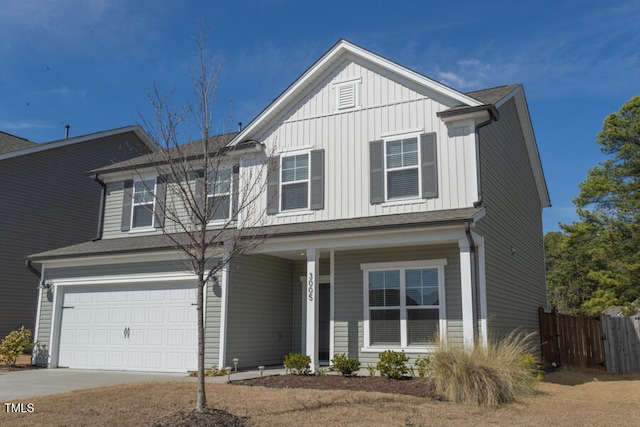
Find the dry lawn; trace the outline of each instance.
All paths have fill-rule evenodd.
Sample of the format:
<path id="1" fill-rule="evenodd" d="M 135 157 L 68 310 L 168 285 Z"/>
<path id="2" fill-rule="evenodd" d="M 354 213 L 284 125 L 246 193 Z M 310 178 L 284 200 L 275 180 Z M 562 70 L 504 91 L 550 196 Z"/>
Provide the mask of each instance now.
<path id="1" fill-rule="evenodd" d="M 421 426 L 458 426 L 463 425 L 486 426 L 541 426 L 640 426 L 640 375 L 610 375 L 597 371 L 571 371 L 567 370 L 548 375 L 540 385 L 538 395 L 525 398 L 517 403 L 495 409 L 472 407 L 408 396 L 364 392 L 273 389 L 223 384 L 208 384 L 207 389 L 209 405 L 238 415 L 249 416 L 254 426 Z M 101 388 L 27 399 L 21 402 L 34 404 L 35 412 L 19 414 L 0 412 L 0 426 L 131 426 L 148 425 L 160 416 L 182 409 L 187 410 L 195 406 L 195 383 L 140 383 Z"/>

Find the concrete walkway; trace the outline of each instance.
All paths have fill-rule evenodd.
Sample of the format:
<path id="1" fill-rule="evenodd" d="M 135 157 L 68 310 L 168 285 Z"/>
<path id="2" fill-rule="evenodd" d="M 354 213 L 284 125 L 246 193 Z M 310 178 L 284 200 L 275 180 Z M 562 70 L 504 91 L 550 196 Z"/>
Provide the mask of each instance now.
<path id="1" fill-rule="evenodd" d="M 127 383 L 176 381 L 195 382 L 196 378 L 180 373 L 133 372 L 65 369 L 33 369 L 33 370 L 6 372 L 0 373 L 0 404 L 36 396 L 67 392 L 75 390 L 101 387 Z M 235 380 L 259 377 L 260 373 L 256 371 L 242 371 L 231 374 L 231 381 Z M 279 368 L 265 369 L 264 375 L 284 374 L 284 369 Z M 207 382 L 223 383 L 227 382 L 227 376 L 206 378 Z"/>

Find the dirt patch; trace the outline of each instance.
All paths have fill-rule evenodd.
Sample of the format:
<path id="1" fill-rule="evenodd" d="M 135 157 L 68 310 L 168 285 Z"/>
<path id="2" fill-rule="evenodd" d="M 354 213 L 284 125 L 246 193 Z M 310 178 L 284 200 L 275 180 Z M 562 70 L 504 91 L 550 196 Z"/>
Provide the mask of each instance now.
<path id="1" fill-rule="evenodd" d="M 231 384 L 237 385 L 256 386 L 291 389 L 292 388 L 299 388 L 321 390 L 345 390 L 369 392 L 375 392 L 406 395 L 427 398 L 434 400 L 443 400 L 443 398 L 435 392 L 435 385 L 432 380 L 425 378 L 405 378 L 401 380 L 397 380 L 384 377 L 346 377 L 338 375 L 315 376 L 295 375 L 275 375 L 246 380 L 232 381 Z"/>

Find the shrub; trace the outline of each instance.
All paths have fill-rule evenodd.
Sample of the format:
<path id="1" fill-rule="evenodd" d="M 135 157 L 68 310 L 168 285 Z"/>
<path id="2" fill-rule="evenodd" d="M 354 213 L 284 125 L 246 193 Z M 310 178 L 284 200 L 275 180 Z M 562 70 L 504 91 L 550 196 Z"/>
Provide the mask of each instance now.
<path id="1" fill-rule="evenodd" d="M 376 366 L 381 375 L 396 379 L 400 379 L 409 372 L 406 363 L 410 360 L 403 352 L 399 352 L 388 350 L 378 354 L 379 360 Z"/>
<path id="2" fill-rule="evenodd" d="M 336 371 L 340 372 L 344 376 L 351 376 L 360 369 L 360 363 L 357 359 L 353 358 L 349 358 L 344 354 L 335 354 L 333 359 L 331 361 L 332 365 L 330 369 L 332 371 Z"/>
<path id="3" fill-rule="evenodd" d="M 11 331 L 0 343 L 0 361 L 9 366 L 14 366 L 18 356 L 31 349 L 34 344 L 30 342 L 31 338 L 31 330 L 27 329 L 23 326 L 19 330 Z"/>
<path id="4" fill-rule="evenodd" d="M 490 342 L 487 346 L 477 345 L 472 349 L 466 349 L 459 346 L 446 346 L 440 342 L 432 358 L 432 369 L 436 378 L 436 390 L 452 401 L 468 403 L 484 406 L 493 406 L 514 401 L 518 395 L 531 395 L 535 390 L 536 380 L 533 374 L 532 365 L 524 362 L 523 355 L 530 354 L 532 349 L 532 334 L 512 333 L 499 342 Z"/>
<path id="5" fill-rule="evenodd" d="M 423 356 L 417 358 L 414 364 L 420 378 L 423 378 L 429 375 L 432 369 L 432 362 L 430 356 Z"/>
<path id="6" fill-rule="evenodd" d="M 308 375 L 310 372 L 310 366 L 311 360 L 310 356 L 303 355 L 299 353 L 290 353 L 285 356 L 284 362 L 284 366 L 293 373 L 297 375 Z"/>

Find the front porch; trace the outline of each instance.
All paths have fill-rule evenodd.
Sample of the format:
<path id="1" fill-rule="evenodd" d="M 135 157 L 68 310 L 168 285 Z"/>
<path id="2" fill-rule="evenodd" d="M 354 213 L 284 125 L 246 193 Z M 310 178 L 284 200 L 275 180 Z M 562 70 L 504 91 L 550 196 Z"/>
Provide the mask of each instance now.
<path id="1" fill-rule="evenodd" d="M 311 356 L 313 370 L 328 363 L 333 354 L 342 353 L 360 360 L 363 365 L 377 363 L 379 352 L 389 349 L 404 350 L 411 358 L 429 351 L 437 334 L 453 343 L 472 345 L 477 339 L 486 340 L 486 304 L 485 300 L 482 238 L 474 233 L 469 237 L 463 228 L 387 234 L 326 238 L 322 241 L 290 239 L 271 239 L 257 252 L 246 256 L 229 266 L 226 277 L 227 300 L 221 311 L 222 318 L 220 363 L 228 365 L 233 358 L 239 358 L 241 365 L 248 368 L 254 365 L 281 364 L 286 353 L 297 352 Z"/>

